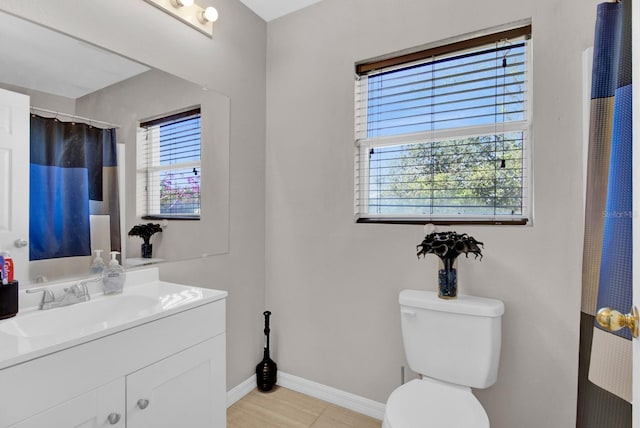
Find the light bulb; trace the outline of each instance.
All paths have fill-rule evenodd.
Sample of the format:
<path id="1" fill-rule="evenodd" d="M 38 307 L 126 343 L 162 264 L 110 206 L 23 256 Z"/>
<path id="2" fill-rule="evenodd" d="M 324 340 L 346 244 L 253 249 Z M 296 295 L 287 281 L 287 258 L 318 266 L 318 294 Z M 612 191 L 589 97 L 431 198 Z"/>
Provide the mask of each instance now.
<path id="1" fill-rule="evenodd" d="M 218 18 L 218 13 L 216 9 L 215 8 L 210 6 L 205 9 L 200 15 L 200 21 L 204 24 L 205 24 L 209 22 L 215 22 Z"/>

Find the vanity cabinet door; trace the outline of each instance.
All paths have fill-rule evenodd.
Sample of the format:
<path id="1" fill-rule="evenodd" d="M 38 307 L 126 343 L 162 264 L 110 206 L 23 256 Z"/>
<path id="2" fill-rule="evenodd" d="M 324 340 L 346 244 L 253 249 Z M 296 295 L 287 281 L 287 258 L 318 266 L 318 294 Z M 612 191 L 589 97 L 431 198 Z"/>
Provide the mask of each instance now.
<path id="1" fill-rule="evenodd" d="M 108 427 L 125 428 L 125 402 L 123 393 L 126 381 L 122 378 L 65 402 L 16 424 L 10 426 L 10 428 L 102 428 Z"/>
<path id="2" fill-rule="evenodd" d="M 127 428 L 174 428 L 178 427 L 201 428 L 226 428 L 225 333 L 217 336 L 133 373 L 127 376 Z"/>

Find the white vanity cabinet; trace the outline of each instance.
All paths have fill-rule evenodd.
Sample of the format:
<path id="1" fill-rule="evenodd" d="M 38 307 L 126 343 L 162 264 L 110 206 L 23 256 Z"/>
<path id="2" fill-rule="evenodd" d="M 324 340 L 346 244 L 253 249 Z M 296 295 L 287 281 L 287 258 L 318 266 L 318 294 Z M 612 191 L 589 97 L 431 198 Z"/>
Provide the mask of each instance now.
<path id="1" fill-rule="evenodd" d="M 72 399 L 11 426 L 11 428 L 75 427 L 94 428 L 107 426 L 120 427 L 125 427 L 125 407 L 122 395 L 125 386 L 123 378 Z"/>
<path id="2" fill-rule="evenodd" d="M 130 375 L 126 379 L 127 389 L 126 400 L 127 428 L 167 428 L 186 427 L 195 428 L 226 427 L 226 391 L 220 388 L 220 379 L 224 379 L 224 356 L 215 351 L 224 347 L 224 335 L 220 335 L 173 356 L 152 365 Z"/>
<path id="3" fill-rule="evenodd" d="M 74 427 L 91 428 L 104 427 L 151 428 L 173 428 L 180 427 L 199 428 L 226 427 L 225 410 L 226 392 L 219 381 L 224 378 L 224 355 L 220 355 L 219 349 L 224 349 L 224 335 L 220 335 L 108 384 L 81 395 L 11 426 L 11 428 L 69 428 Z"/>
<path id="4" fill-rule="evenodd" d="M 65 348 L 0 370 L 0 428 L 69 428 L 73 427 L 168 428 L 226 428 L 226 378 L 225 292 L 221 293 L 216 299 L 176 312 L 119 331 Z"/>

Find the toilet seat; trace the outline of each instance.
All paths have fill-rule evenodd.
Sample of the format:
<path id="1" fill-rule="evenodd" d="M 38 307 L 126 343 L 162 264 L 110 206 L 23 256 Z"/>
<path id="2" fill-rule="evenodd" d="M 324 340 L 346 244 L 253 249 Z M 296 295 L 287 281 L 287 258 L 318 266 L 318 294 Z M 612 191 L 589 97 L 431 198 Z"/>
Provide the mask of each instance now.
<path id="1" fill-rule="evenodd" d="M 483 407 L 472 393 L 470 388 L 441 382 L 431 379 L 425 378 L 421 380 L 413 380 L 401 386 L 392 392 L 387 402 L 382 428 L 489 428 L 489 419 Z"/>

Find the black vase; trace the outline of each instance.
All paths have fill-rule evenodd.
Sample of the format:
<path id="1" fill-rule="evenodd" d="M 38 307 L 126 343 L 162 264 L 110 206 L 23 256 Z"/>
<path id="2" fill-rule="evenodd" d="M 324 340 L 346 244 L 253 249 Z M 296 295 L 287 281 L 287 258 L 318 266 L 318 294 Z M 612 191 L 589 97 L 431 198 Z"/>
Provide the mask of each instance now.
<path id="1" fill-rule="evenodd" d="M 143 243 L 141 246 L 141 257 L 144 258 L 152 258 L 152 244 L 148 243 Z"/>
<path id="2" fill-rule="evenodd" d="M 457 263 L 456 259 L 440 259 L 440 266 L 438 272 L 438 297 L 445 299 L 453 299 L 457 298 Z"/>

